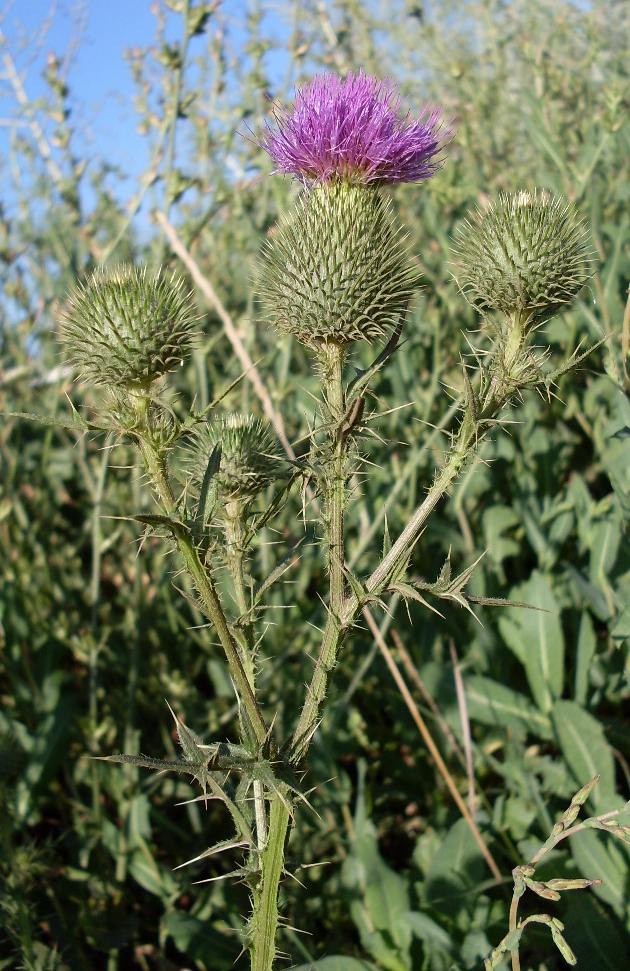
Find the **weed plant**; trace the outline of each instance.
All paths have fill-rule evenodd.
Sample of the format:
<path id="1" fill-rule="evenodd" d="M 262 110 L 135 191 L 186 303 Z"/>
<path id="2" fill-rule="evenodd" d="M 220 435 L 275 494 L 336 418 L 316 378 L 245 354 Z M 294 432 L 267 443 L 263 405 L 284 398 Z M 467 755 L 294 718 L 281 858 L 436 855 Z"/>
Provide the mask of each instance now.
<path id="1" fill-rule="evenodd" d="M 272 421 L 274 441 L 294 444 L 297 463 L 306 461 L 319 378 L 310 369 L 309 349 L 263 325 L 254 298 L 264 240 L 277 239 L 276 223 L 295 203 L 295 187 L 272 169 L 254 136 L 271 116 L 267 92 L 280 104 L 291 102 L 294 84 L 327 70 L 395 77 L 414 117 L 432 100 L 458 130 L 443 170 L 421 186 L 401 185 L 390 192 L 422 285 L 405 321 L 401 346 L 372 383 L 376 435 L 356 445 L 369 464 L 350 478 L 345 561 L 354 578 L 369 578 L 379 566 L 384 535 L 399 536 L 447 459 L 467 390 L 459 359 L 474 345 L 486 350 L 477 315 L 457 290 L 455 244 L 465 219 L 504 192 L 544 190 L 569 202 L 586 224 L 594 261 L 586 290 L 534 335 L 556 364 L 608 338 L 579 369 L 558 377 L 551 397 L 529 393 L 511 407 L 508 424 L 488 435 L 429 521 L 409 560 L 408 579 L 439 614 L 399 591 L 384 592 L 386 611 L 371 603 L 341 651 L 303 777 L 295 778 L 316 812 L 298 802 L 285 864 L 292 875 L 282 883 L 278 946 L 292 964 L 329 971 L 502 966 L 515 873 L 521 920 L 529 918 L 520 945 L 520 967 L 553 970 L 567 965 L 549 933 L 558 919 L 580 968 L 623 969 L 629 958 L 628 854 L 623 842 L 566 817 L 583 799 L 587 817 L 604 827 L 628 796 L 627 657 L 630 629 L 628 350 L 630 346 L 629 280 L 627 9 L 619 3 L 452 3 L 388 7 L 342 2 L 334 6 L 291 2 L 282 84 L 269 78 L 271 35 L 267 5 L 245 7 L 237 32 L 227 5 L 159 4 L 156 47 L 130 53 L 139 119 L 151 148 L 151 163 L 129 206 L 108 161 L 82 157 L 63 52 L 46 60 L 49 102 L 30 105 L 19 52 L 4 50 L 4 66 L 23 125 L 15 127 L 2 211 L 2 407 L 1 460 L 1 614 L 2 960 L 5 968 L 232 968 L 249 964 L 241 951 L 249 903 L 247 887 L 222 877 L 242 861 L 241 848 L 201 859 L 208 847 L 234 836 L 229 813 L 184 776 L 88 759 L 118 752 L 172 762 L 180 757 L 176 728 L 164 698 L 205 743 L 237 739 L 239 718 L 230 674 L 191 584 L 171 555 L 141 464 L 128 437 L 81 428 L 76 415 L 96 425 L 103 398 L 60 363 L 54 324 L 69 295 L 100 266 L 163 266 L 187 279 L 200 340 L 174 378 L 171 405 L 182 416 L 225 394 L 214 416 L 238 413 Z M 257 673 L 266 724 L 277 744 L 294 729 L 328 607 L 328 573 L 311 497 L 294 485 L 260 531 L 247 574 L 262 579 L 286 556 L 287 574 L 266 592 L 264 658 Z M 427 592 L 449 559 L 452 577 L 466 575 L 471 612 Z M 555 881 L 602 881 L 542 906 L 532 882 L 558 893 Z M 232 616 L 240 595 L 232 581 L 218 583 Z M 364 371 L 380 348 L 364 345 L 351 362 Z M 183 36 L 178 48 L 163 42 L 167 20 Z M 483 605 L 494 598 L 530 604 L 543 610 Z M 150 239 L 142 228 L 150 211 L 156 222 Z M 16 415 L 48 415 L 49 427 Z"/>

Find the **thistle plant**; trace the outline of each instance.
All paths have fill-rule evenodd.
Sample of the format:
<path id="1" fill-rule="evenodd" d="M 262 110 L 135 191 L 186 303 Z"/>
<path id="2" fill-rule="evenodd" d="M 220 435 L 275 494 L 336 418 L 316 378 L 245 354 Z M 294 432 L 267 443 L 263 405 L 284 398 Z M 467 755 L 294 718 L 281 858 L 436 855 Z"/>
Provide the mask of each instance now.
<path id="1" fill-rule="evenodd" d="M 223 800 L 234 822 L 236 836 L 203 854 L 239 848 L 245 856 L 236 873 L 251 889 L 251 913 L 244 943 L 250 952 L 252 971 L 271 971 L 275 963 L 279 888 L 285 869 L 285 849 L 292 818 L 307 800 L 307 758 L 340 651 L 366 605 L 381 605 L 393 594 L 425 604 L 432 597 L 468 606 L 477 600 L 465 591 L 471 570 L 452 578 L 448 562 L 432 583 L 409 578 L 409 563 L 426 521 L 485 439 L 499 427 L 511 404 L 532 388 L 549 395 L 557 378 L 586 358 L 588 351 L 556 366 L 531 341 L 538 326 L 573 300 L 589 276 L 589 255 L 582 231 L 562 202 L 528 191 L 506 196 L 467 223 L 460 237 L 458 278 L 464 293 L 483 314 L 487 341 L 462 368 L 461 408 L 446 459 L 425 496 L 369 576 L 353 574 L 345 560 L 345 521 L 350 479 L 362 466 L 360 439 L 378 415 L 366 415 L 366 394 L 397 347 L 410 300 L 419 281 L 386 193 L 388 184 L 428 180 L 440 167 L 452 132 L 438 108 L 427 108 L 417 120 L 404 113 L 397 87 L 359 72 L 342 79 L 325 74 L 298 90 L 294 110 L 276 109 L 273 122 L 258 140 L 280 173 L 292 175 L 302 186 L 298 201 L 266 246 L 260 269 L 259 294 L 265 318 L 284 335 L 292 335 L 310 350 L 320 383 L 318 414 L 306 456 L 286 462 L 269 430 L 254 418 L 236 414 L 224 418 L 193 412 L 181 418 L 161 397 L 162 382 L 184 357 L 191 342 L 195 314 L 182 282 L 131 269 L 100 271 L 71 297 L 61 319 L 67 355 L 85 381 L 107 386 L 109 397 L 95 428 L 125 433 L 138 447 L 160 511 L 135 518 L 172 538 L 195 589 L 194 603 L 213 627 L 227 659 L 238 703 L 240 737 L 236 742 L 206 744 L 179 720 L 177 726 L 184 758 L 176 763 L 123 755 L 111 759 L 190 773 L 208 796 Z M 271 520 L 287 489 L 298 479 L 315 493 L 329 584 L 325 621 L 311 679 L 289 737 L 279 737 L 257 682 L 259 652 L 264 652 L 264 631 L 259 619 L 266 591 L 283 578 L 284 560 L 256 583 L 244 567 L 262 525 Z M 349 379 L 346 368 L 356 341 L 380 342 L 372 364 Z M 171 457 L 187 449 L 183 489 L 178 482 Z M 217 564 L 223 565 L 229 583 L 217 579 Z"/>

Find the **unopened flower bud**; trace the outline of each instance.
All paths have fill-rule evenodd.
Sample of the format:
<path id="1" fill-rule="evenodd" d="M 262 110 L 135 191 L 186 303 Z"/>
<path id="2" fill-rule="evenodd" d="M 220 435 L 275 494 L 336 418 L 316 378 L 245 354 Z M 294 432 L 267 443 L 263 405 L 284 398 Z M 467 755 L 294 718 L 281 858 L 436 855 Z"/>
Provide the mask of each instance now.
<path id="1" fill-rule="evenodd" d="M 377 188 L 339 181 L 317 186 L 303 194 L 292 214 L 286 218 L 267 245 L 259 288 L 267 319 L 284 333 L 293 334 L 302 342 L 316 349 L 323 341 L 343 345 L 361 339 L 378 338 L 396 326 L 419 280 L 399 233 L 394 229 L 390 204 Z"/>
<path id="2" fill-rule="evenodd" d="M 220 462 L 212 480 L 218 499 L 222 502 L 234 500 L 249 500 L 253 498 L 282 476 L 285 467 L 279 445 L 274 439 L 267 423 L 253 417 L 239 414 L 232 414 L 221 420 L 208 422 L 197 434 L 190 463 L 190 470 L 193 487 L 200 487 L 204 479 L 209 460 L 216 446 L 220 446 Z"/>
<path id="3" fill-rule="evenodd" d="M 589 278 L 590 257 L 582 227 L 575 223 L 572 210 L 564 201 L 547 195 L 523 191 L 499 196 L 499 200 L 467 221 L 456 247 L 459 267 L 458 281 L 464 294 L 480 311 L 497 310 L 511 317 L 519 317 L 521 325 L 527 332 L 554 315 L 571 302 Z"/>
<path id="4" fill-rule="evenodd" d="M 70 296 L 66 306 L 60 315 L 61 335 L 69 360 L 78 370 L 85 381 L 97 385 L 125 387 L 131 389 L 146 390 L 154 380 L 180 366 L 187 354 L 192 340 L 192 329 L 197 318 L 182 280 L 174 276 L 167 278 L 130 266 L 123 266 L 110 270 L 98 270 L 85 285 L 80 285 Z"/>

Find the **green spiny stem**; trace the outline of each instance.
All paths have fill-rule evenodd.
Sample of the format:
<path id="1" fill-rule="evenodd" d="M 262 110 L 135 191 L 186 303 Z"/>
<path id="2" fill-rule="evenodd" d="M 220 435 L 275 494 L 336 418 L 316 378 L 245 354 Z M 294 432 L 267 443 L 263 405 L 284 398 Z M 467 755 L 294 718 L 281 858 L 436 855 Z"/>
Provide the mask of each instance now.
<path id="1" fill-rule="evenodd" d="M 305 756 L 320 716 L 320 710 L 326 696 L 329 677 L 335 666 L 337 657 L 345 632 L 339 620 L 331 611 L 325 627 L 320 650 L 301 714 L 294 732 L 291 745 L 291 761 L 298 765 Z M 348 625 L 352 622 L 358 611 L 358 606 L 348 619 Z"/>
<path id="2" fill-rule="evenodd" d="M 217 632 L 243 705 L 260 747 L 265 742 L 267 734 L 266 726 L 241 659 L 239 648 L 228 624 L 213 581 L 201 562 L 187 527 L 174 521 L 172 528 L 173 535 L 188 572 L 194 581 L 199 596 Z M 176 512 L 177 504 L 170 483 L 164 456 L 154 448 L 148 437 L 138 434 L 137 439 L 147 472 L 156 492 L 169 516 Z"/>
<path id="3" fill-rule="evenodd" d="M 356 596 L 352 595 L 344 602 L 340 616 L 330 612 L 324 632 L 320 651 L 304 705 L 292 741 L 291 760 L 297 763 L 305 756 L 313 733 L 320 717 L 320 710 L 326 695 L 329 677 L 335 665 L 338 653 L 345 631 L 354 623 L 361 606 Z M 366 590 L 371 593 L 382 588 L 411 551 L 424 523 L 441 498 L 459 474 L 465 462 L 475 447 L 473 428 L 467 428 L 460 432 L 458 444 L 435 481 L 427 497 L 420 506 L 387 555 L 366 583 Z"/>
<path id="4" fill-rule="evenodd" d="M 243 524 L 243 506 L 237 499 L 226 505 L 224 512 L 224 521 L 226 540 L 227 563 L 234 585 L 236 602 L 241 616 L 246 616 L 250 608 L 244 576 L 244 562 L 245 544 Z M 258 849 L 262 851 L 267 841 L 267 818 L 263 783 L 259 780 L 253 780 L 253 786 L 257 841 Z M 256 691 L 255 678 L 255 657 L 254 628 L 252 622 L 247 620 L 242 629 L 244 642 L 242 650 L 243 665 L 254 695 Z"/>
<path id="5" fill-rule="evenodd" d="M 387 554 L 365 584 L 368 593 L 377 593 L 384 587 L 412 550 L 426 521 L 438 503 L 458 476 L 466 462 L 477 447 L 478 435 L 474 419 L 466 412 L 461 424 L 456 445 L 435 480 L 423 502 L 417 508 L 409 521 Z M 350 598 L 346 606 L 343 618 L 346 624 L 355 618 L 358 608 L 356 598 Z"/>
<path id="6" fill-rule="evenodd" d="M 233 582 L 236 604 L 241 617 L 247 616 L 250 606 L 245 582 L 244 569 L 244 537 L 242 504 L 237 500 L 226 504 L 223 514 L 223 522 L 225 530 L 227 566 Z M 254 656 L 255 652 L 253 624 L 249 620 L 242 624 L 241 628 L 244 641 L 242 660 L 252 688 L 255 692 L 255 681 Z"/>
<path id="7" fill-rule="evenodd" d="M 344 518 L 346 499 L 346 469 L 347 439 L 344 434 L 345 400 L 342 377 L 345 352 L 342 346 L 332 343 L 323 345 L 319 357 L 322 374 L 322 390 L 329 421 L 329 438 L 330 458 L 324 485 L 325 514 L 327 529 L 327 547 L 330 589 L 329 612 L 319 653 L 304 705 L 293 736 L 291 751 L 291 760 L 298 763 L 306 753 L 326 694 L 329 677 L 334 668 L 344 632 L 341 617 L 345 600 L 345 577 Z"/>
<path id="8" fill-rule="evenodd" d="M 269 832 L 267 842 L 261 855 L 260 883 L 253 893 L 253 911 L 251 929 L 252 934 L 250 948 L 251 971 L 272 971 L 276 950 L 275 944 L 278 921 L 278 892 L 284 866 L 285 845 L 290 818 L 289 802 L 290 794 L 287 790 L 280 790 L 271 796 L 272 801 L 269 822 Z"/>
<path id="9" fill-rule="evenodd" d="M 332 343 L 324 345 L 320 355 L 320 363 L 322 367 L 322 389 L 330 420 L 329 436 L 331 453 L 329 466 L 326 472 L 325 491 L 329 575 L 330 583 L 330 610 L 339 618 L 344 600 L 344 566 L 345 562 L 344 547 L 344 516 L 346 500 L 346 456 L 347 448 L 342 426 L 345 415 L 345 399 L 342 374 L 345 355 L 343 346 Z"/>
<path id="10" fill-rule="evenodd" d="M 432 511 L 460 473 L 464 465 L 476 449 L 482 436 L 478 421 L 468 408 L 463 417 L 455 444 L 444 466 L 436 478 L 427 496 L 418 508 L 386 556 L 365 584 L 367 592 L 377 595 L 401 566 L 413 548 L 423 526 Z M 335 666 L 338 653 L 345 631 L 353 624 L 362 605 L 354 594 L 342 600 L 337 610 L 333 610 L 333 586 L 334 544 L 330 553 L 331 585 L 331 609 L 324 632 L 320 651 L 302 711 L 292 739 L 291 760 L 298 764 L 305 756 L 320 716 L 321 707 L 326 696 L 329 677 Z M 331 491 L 329 522 L 333 520 L 338 494 Z M 340 575 L 341 587 L 343 591 L 343 563 L 341 563 Z M 346 494 L 341 492 L 343 503 Z"/>

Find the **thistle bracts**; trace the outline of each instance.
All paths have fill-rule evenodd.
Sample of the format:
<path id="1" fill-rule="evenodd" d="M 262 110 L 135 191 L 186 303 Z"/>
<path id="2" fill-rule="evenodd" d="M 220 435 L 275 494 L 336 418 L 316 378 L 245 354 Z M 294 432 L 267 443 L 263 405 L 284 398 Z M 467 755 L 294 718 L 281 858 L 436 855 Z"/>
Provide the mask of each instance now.
<path id="1" fill-rule="evenodd" d="M 394 328 L 406 310 L 418 280 L 400 233 L 393 227 L 391 205 L 376 188 L 337 181 L 304 193 L 292 214 L 287 217 L 267 246 L 259 288 L 267 319 L 283 333 L 293 334 L 303 343 L 316 349 L 323 341 L 343 345 L 362 339 L 379 338 Z"/>
<path id="2" fill-rule="evenodd" d="M 249 415 L 231 414 L 221 420 L 206 422 L 196 434 L 189 464 L 191 483 L 194 490 L 202 490 L 204 485 L 211 477 L 212 487 L 217 501 L 223 503 L 236 500 L 243 501 L 252 499 L 283 475 L 285 467 L 278 443 L 274 440 L 268 423 Z"/>
<path id="3" fill-rule="evenodd" d="M 66 306 L 60 315 L 60 334 L 69 362 L 74 365 L 86 383 L 146 392 L 153 381 L 180 366 L 187 355 L 191 345 L 193 328 L 197 318 L 183 280 L 174 275 L 169 278 L 130 265 L 96 271 L 85 285 L 81 285 L 70 295 Z"/>
<path id="4" fill-rule="evenodd" d="M 464 294 L 481 312 L 495 310 L 518 320 L 521 327 L 528 332 L 557 313 L 572 300 L 588 280 L 590 259 L 582 228 L 575 222 L 571 208 L 562 200 L 540 193 L 521 192 L 501 195 L 498 201 L 484 210 L 480 210 L 467 222 L 458 242 L 459 283 Z"/>

